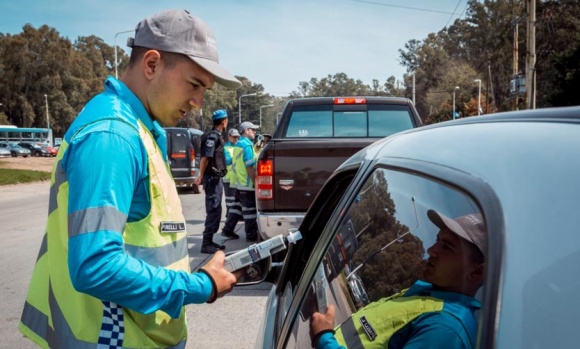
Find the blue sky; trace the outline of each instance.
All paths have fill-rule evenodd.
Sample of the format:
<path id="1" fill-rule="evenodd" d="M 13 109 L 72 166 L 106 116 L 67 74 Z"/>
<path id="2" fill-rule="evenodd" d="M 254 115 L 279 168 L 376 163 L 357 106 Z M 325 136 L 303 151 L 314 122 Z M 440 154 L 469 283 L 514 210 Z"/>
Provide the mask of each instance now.
<path id="1" fill-rule="evenodd" d="M 252 82 L 263 84 L 266 93 L 283 96 L 298 88 L 299 82 L 342 72 L 354 79 L 359 79 L 368 85 L 376 78 L 382 83 L 391 75 L 401 80 L 406 70 L 399 63 L 399 51 L 409 39 L 424 39 L 430 32 L 437 32 L 464 12 L 467 0 L 238 0 L 169 0 L 164 1 L 128 0 L 0 0 L 0 33 L 19 34 L 26 22 L 38 27 L 45 24 L 55 28 L 61 35 L 73 41 L 79 36 L 96 35 L 112 46 L 117 32 L 132 30 L 141 19 L 161 10 L 172 8 L 184 8 L 205 20 L 214 31 L 218 45 L 221 64 L 233 74 L 248 77 Z M 116 43 L 128 51 L 125 45 L 128 34 L 118 34 Z"/>

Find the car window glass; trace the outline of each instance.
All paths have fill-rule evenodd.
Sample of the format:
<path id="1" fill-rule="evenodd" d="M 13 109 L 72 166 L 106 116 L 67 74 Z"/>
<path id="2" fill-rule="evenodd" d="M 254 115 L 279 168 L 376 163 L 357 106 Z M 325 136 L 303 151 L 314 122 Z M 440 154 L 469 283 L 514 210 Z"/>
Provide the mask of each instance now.
<path id="1" fill-rule="evenodd" d="M 368 111 L 369 125 L 369 137 L 385 137 L 401 131 L 413 128 L 412 119 L 407 106 L 393 106 L 388 109 L 370 110 Z"/>
<path id="2" fill-rule="evenodd" d="M 286 137 L 300 137 L 304 138 L 317 137 L 332 137 L 332 111 L 330 106 L 315 106 L 313 107 L 298 107 L 293 110 L 286 132 Z"/>
<path id="3" fill-rule="evenodd" d="M 338 111 L 334 113 L 334 137 L 367 137 L 367 115 L 366 111 Z"/>
<path id="4" fill-rule="evenodd" d="M 367 305 L 404 292 L 418 281 L 426 278 L 428 265 L 428 249 L 437 242 L 439 229 L 428 217 L 427 210 L 434 210 L 452 219 L 469 214 L 481 214 L 477 204 L 466 193 L 437 181 L 413 174 L 378 168 L 368 178 L 356 197 L 342 213 L 338 227 L 312 282 L 292 328 L 292 334 L 287 343 L 287 348 L 310 348 L 309 323 L 312 313 L 333 303 L 336 307 L 336 323 L 337 329 L 359 311 L 365 311 Z"/>
<path id="5" fill-rule="evenodd" d="M 188 140 L 185 133 L 173 133 L 173 135 L 171 138 L 171 149 L 173 153 L 186 153 L 187 149 L 187 144 Z"/>

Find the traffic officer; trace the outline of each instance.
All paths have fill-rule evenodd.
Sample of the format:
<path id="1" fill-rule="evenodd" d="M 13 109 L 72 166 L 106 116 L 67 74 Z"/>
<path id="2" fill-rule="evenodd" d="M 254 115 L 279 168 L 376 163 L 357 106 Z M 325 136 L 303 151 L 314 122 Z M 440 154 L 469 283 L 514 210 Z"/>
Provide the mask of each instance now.
<path id="1" fill-rule="evenodd" d="M 227 141 L 224 148 L 225 150 L 225 155 L 227 171 L 228 171 L 225 177 L 223 177 L 223 181 L 225 197 L 226 209 L 226 218 L 228 215 L 232 208 L 235 204 L 235 191 L 236 187 L 234 183 L 232 186 L 231 179 L 233 178 L 234 172 L 232 171 L 232 167 L 235 145 L 239 139 L 240 135 L 237 129 L 233 128 L 228 131 L 228 143 Z M 234 209 L 241 220 L 241 205 L 235 205 L 240 207 Z M 232 236 L 228 238 L 232 238 L 236 239 L 240 237 Z"/>
<path id="2" fill-rule="evenodd" d="M 213 235 L 218 231 L 222 213 L 222 207 L 223 185 L 222 179 L 227 173 L 224 149 L 225 143 L 222 134 L 227 127 L 228 121 L 226 110 L 221 109 L 215 111 L 212 116 L 213 128 L 204 134 L 201 139 L 201 156 L 199 177 L 195 180 L 197 185 L 203 182 L 203 187 L 205 194 L 205 202 L 206 216 L 201 249 L 201 253 L 212 254 L 219 250 L 224 250 L 226 246 L 213 242 Z"/>
<path id="3" fill-rule="evenodd" d="M 234 174 L 231 185 L 235 183 L 236 189 L 236 201 L 240 203 L 242 208 L 242 215 L 245 224 L 246 242 L 257 242 L 259 239 L 257 220 L 255 190 L 255 183 L 256 173 L 255 169 L 256 161 L 256 155 L 254 151 L 252 139 L 253 141 L 256 131 L 259 127 L 248 121 L 241 123 L 239 129 L 241 134 L 240 138 L 234 147 L 234 155 L 232 165 L 232 171 Z M 222 235 L 230 238 L 235 238 L 233 231 L 238 220 L 233 219 L 231 212 L 228 216 L 222 231 Z"/>
<path id="4" fill-rule="evenodd" d="M 136 27 L 134 35 L 128 42 L 131 52 L 130 63 L 120 79 L 110 76 L 105 81 L 104 90 L 85 105 L 66 132 L 51 176 L 49 206 L 46 228 L 32 275 L 18 330 L 42 348 L 185 348 L 188 331 L 185 306 L 189 304 L 211 303 L 232 289 L 241 273 L 230 273 L 224 267 L 224 252 L 218 251 L 199 271 L 191 272 L 187 240 L 187 226 L 180 199 L 166 161 L 166 133 L 163 127 L 175 126 L 189 109 L 200 110 L 206 90 L 218 83 L 227 88 L 236 89 L 242 84 L 219 65 L 217 47 L 213 33 L 204 21 L 184 9 L 160 12 L 141 21 Z"/>

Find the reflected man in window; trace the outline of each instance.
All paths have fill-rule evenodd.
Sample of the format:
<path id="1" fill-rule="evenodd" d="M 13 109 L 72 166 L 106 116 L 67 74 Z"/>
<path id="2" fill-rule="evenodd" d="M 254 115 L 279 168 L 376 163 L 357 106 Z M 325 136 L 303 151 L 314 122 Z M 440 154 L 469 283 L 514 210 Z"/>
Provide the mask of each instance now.
<path id="1" fill-rule="evenodd" d="M 362 308 L 343 323 L 334 329 L 335 307 L 331 304 L 325 314 L 315 312 L 310 322 L 313 347 L 320 349 L 341 348 L 391 348 L 475 348 L 477 329 L 477 321 L 474 313 L 482 306 L 474 297 L 479 288 L 483 285 L 486 253 L 486 228 L 481 214 L 470 214 L 452 219 L 434 210 L 429 210 L 426 215 L 439 229 L 436 242 L 427 250 L 428 256 L 423 277 L 408 289 L 389 297 L 383 298 Z"/>

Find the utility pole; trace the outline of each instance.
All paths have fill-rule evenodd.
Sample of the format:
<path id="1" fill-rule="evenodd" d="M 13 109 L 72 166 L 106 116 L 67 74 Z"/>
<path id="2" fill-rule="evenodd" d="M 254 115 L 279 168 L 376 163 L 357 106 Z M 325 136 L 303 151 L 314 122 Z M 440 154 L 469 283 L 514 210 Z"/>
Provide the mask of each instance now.
<path id="1" fill-rule="evenodd" d="M 486 90 L 485 105 L 486 109 L 485 110 L 485 114 L 488 114 L 489 96 L 489 87 L 491 82 L 490 81 L 491 76 L 487 74 L 486 75 Z"/>
<path id="2" fill-rule="evenodd" d="M 536 109 L 536 67 L 535 69 L 536 61 L 535 36 L 536 16 L 536 0 L 526 0 L 526 7 L 528 20 L 527 25 L 527 43 L 526 66 L 526 103 L 529 109 Z"/>
<path id="3" fill-rule="evenodd" d="M 518 68 L 519 70 L 518 63 L 519 52 L 518 47 L 518 31 L 519 25 L 517 21 L 516 22 L 514 28 L 513 41 L 514 39 L 513 46 L 513 72 L 512 76 L 517 78 L 518 74 Z M 519 91 L 516 91 L 516 94 L 514 100 L 513 110 L 518 110 L 519 108 L 519 97 L 518 95 Z"/>
<path id="4" fill-rule="evenodd" d="M 488 67 L 489 80 L 489 84 L 492 101 L 493 101 L 492 106 L 492 113 L 496 111 L 497 110 L 495 107 L 495 101 L 493 87 L 493 81 L 491 73 L 491 64 L 489 64 Z M 486 96 L 486 106 L 488 102 L 487 97 Z M 486 109 L 487 110 L 487 106 Z M 485 112 L 487 113 L 487 111 Z"/>
<path id="5" fill-rule="evenodd" d="M 415 96 L 416 91 L 415 88 L 415 72 L 413 72 L 412 79 L 412 97 L 413 105 L 416 105 Z"/>

